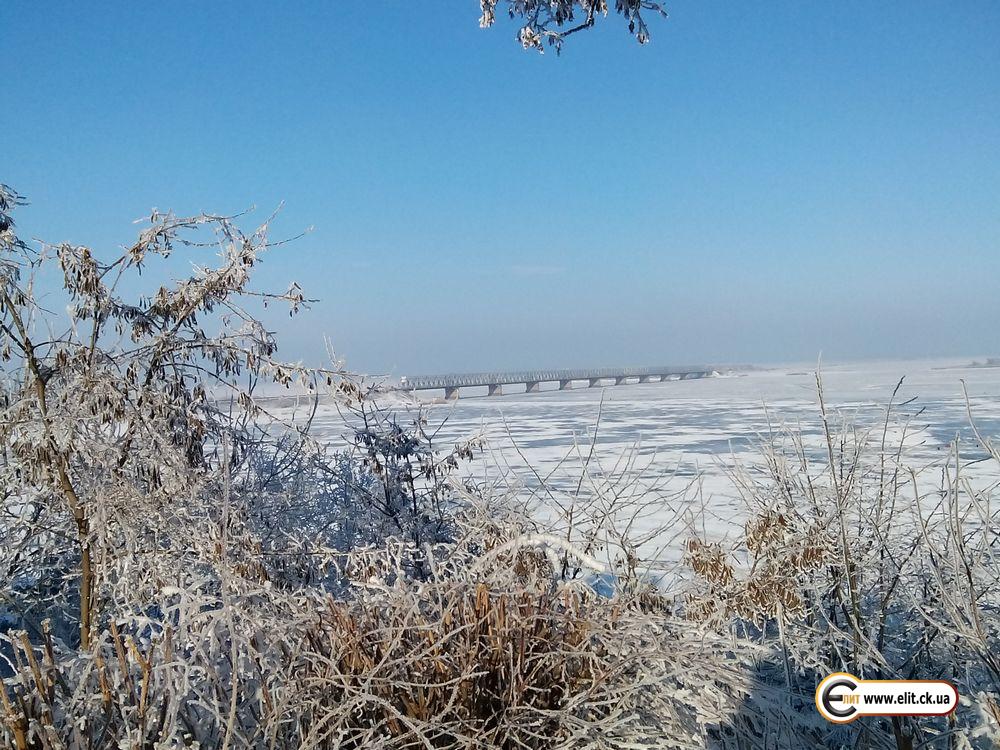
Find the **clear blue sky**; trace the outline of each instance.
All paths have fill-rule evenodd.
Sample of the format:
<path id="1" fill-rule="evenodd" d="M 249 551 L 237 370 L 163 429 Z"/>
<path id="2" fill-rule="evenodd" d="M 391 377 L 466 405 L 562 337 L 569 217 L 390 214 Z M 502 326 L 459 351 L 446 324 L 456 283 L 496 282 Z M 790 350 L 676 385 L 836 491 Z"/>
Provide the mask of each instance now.
<path id="1" fill-rule="evenodd" d="M 306 237 L 273 253 L 263 270 L 262 283 L 284 289 L 292 278 L 322 302 L 292 325 L 277 319 L 287 357 L 319 362 L 325 334 L 355 370 L 407 373 L 518 367 L 787 360 L 998 353 L 1000 339 L 1000 5 L 994 0 L 747 4 L 704 0 L 668 0 L 669 20 L 653 20 L 653 42 L 640 48 L 616 18 L 570 39 L 561 57 L 524 51 L 514 42 L 515 26 L 503 17 L 492 30 L 479 30 L 477 2 L 254 2 L 86 3 L 11 1 L 0 8 L 0 37 L 6 65 L 0 121 L 0 176 L 32 201 L 18 216 L 23 235 L 113 249 L 133 237 L 132 219 L 161 210 L 234 212 L 256 204 L 260 218 L 284 200 L 278 235 L 315 227 Z"/>

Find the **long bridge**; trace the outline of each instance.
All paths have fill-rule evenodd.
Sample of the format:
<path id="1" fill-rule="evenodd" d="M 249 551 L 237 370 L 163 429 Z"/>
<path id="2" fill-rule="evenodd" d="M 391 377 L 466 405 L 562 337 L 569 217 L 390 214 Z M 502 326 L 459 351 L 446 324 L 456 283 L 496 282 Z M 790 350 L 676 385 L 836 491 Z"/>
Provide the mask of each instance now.
<path id="1" fill-rule="evenodd" d="M 589 388 L 607 384 L 646 383 L 707 377 L 727 368 L 702 365 L 692 366 L 635 367 L 615 368 L 535 370 L 506 372 L 493 372 L 405 377 L 400 378 L 399 390 L 413 391 L 424 390 L 444 390 L 446 399 L 457 399 L 463 387 L 486 387 L 488 396 L 503 395 L 503 385 L 524 384 L 526 393 L 539 392 L 541 383 L 558 383 L 559 390 L 570 390 L 576 381 L 586 381 Z"/>

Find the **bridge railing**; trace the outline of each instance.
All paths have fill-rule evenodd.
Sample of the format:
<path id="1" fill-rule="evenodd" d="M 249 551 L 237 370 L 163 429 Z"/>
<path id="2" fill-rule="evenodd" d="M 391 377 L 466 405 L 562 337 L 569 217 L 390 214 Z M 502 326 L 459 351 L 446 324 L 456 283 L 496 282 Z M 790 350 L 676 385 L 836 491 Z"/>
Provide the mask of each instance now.
<path id="1" fill-rule="evenodd" d="M 713 367 L 698 365 L 700 366 L 678 366 L 535 370 L 500 372 L 488 372 L 407 377 L 400 387 L 411 390 L 500 385 L 510 384 L 631 377 L 665 376 L 700 374 L 707 374 L 713 371 Z"/>

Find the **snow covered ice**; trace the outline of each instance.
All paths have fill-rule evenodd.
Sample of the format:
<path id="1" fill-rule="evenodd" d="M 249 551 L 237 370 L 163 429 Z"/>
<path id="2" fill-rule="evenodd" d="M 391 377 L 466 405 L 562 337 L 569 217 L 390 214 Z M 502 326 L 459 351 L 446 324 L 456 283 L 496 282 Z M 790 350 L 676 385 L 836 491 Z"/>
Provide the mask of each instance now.
<path id="1" fill-rule="evenodd" d="M 726 470 L 737 462 L 752 464 L 760 459 L 756 444 L 785 427 L 800 429 L 807 448 L 824 449 L 815 378 L 816 362 L 750 370 L 737 375 L 670 382 L 543 391 L 535 394 L 512 393 L 499 397 L 478 396 L 472 388 L 457 401 L 446 403 L 421 395 L 431 429 L 439 429 L 435 442 L 443 447 L 481 432 L 488 438 L 488 454 L 467 469 L 474 474 L 510 472 L 530 486 L 536 472 L 543 477 L 588 452 L 593 439 L 595 457 L 608 472 L 628 456 L 641 467 L 646 478 L 669 475 L 665 486 L 683 493 L 701 528 L 713 536 L 725 535 L 742 525 L 745 509 Z M 961 438 L 967 458 L 979 452 L 968 418 L 965 387 L 974 420 L 984 438 L 1000 435 L 1000 367 L 971 367 L 972 359 L 900 360 L 821 365 L 825 396 L 829 412 L 867 426 L 878 424 L 900 378 L 905 378 L 893 404 L 899 405 L 888 439 L 898 439 L 905 422 L 908 464 L 921 467 L 945 460 L 951 440 Z M 346 432 L 342 414 L 326 403 L 319 408 L 313 426 L 315 436 L 337 446 Z M 978 484 L 989 482 L 988 467 L 980 478 L 972 462 L 964 475 Z M 664 516 L 682 516 L 677 507 L 664 508 Z M 679 550 L 663 553 L 674 559 Z"/>

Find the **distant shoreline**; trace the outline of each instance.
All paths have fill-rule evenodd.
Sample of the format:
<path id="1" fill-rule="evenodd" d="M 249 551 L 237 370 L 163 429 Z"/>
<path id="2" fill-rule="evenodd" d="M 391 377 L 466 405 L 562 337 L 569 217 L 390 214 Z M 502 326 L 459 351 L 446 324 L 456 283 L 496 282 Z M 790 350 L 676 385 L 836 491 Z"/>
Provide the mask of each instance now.
<path id="1" fill-rule="evenodd" d="M 991 357 L 982 362 L 974 361 L 964 365 L 954 365 L 931 368 L 937 370 L 948 370 L 971 369 L 983 369 L 1000 368 L 1000 357 Z"/>

